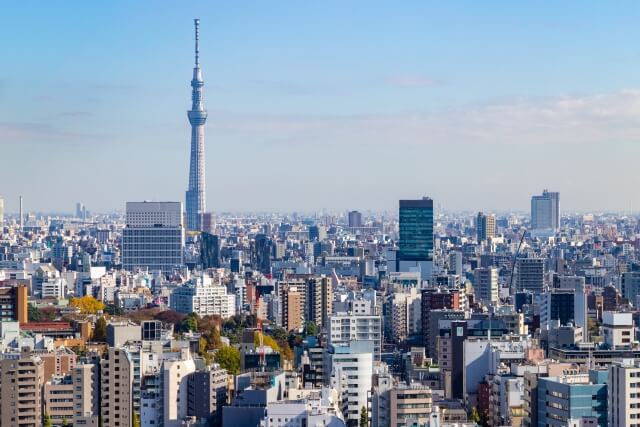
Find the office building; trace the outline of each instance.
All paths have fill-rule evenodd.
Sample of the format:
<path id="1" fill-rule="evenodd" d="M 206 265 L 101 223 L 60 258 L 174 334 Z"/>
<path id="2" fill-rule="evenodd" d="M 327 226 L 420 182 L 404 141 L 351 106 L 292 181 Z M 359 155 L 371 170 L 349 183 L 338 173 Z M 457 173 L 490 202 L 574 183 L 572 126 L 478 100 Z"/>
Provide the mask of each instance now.
<path id="1" fill-rule="evenodd" d="M 608 389 L 607 385 L 608 377 L 608 370 L 590 370 L 588 374 L 563 375 L 554 377 L 538 378 L 537 395 L 538 427 L 566 427 L 570 419 L 579 419 L 585 417 L 596 417 L 597 426 L 606 426 L 608 415 Z"/>
<path id="2" fill-rule="evenodd" d="M 481 268 L 474 270 L 474 282 L 473 284 L 475 300 L 476 301 L 488 306 L 499 302 L 499 292 L 498 273 L 498 269 L 493 267 L 489 267 L 487 268 Z"/>
<path id="3" fill-rule="evenodd" d="M 188 188 L 186 192 L 186 226 L 188 231 L 203 231 L 203 217 L 206 211 L 205 178 L 205 152 L 204 127 L 207 117 L 207 112 L 204 107 L 203 90 L 204 83 L 201 68 L 199 62 L 199 19 L 195 19 L 195 65 L 191 82 L 192 92 L 192 109 L 187 113 L 191 127 L 191 143 Z"/>
<path id="4" fill-rule="evenodd" d="M 389 410 L 390 408 L 389 426 L 404 427 L 408 427 L 418 425 L 428 425 L 432 410 L 432 392 L 429 387 L 418 383 L 413 383 L 410 385 L 401 384 L 391 389 L 389 393 Z"/>
<path id="5" fill-rule="evenodd" d="M 640 427 L 640 363 L 629 359 L 614 362 L 609 366 L 608 386 L 608 427 Z"/>
<path id="6" fill-rule="evenodd" d="M 40 427 L 43 421 L 42 404 L 42 391 L 44 384 L 44 368 L 42 360 L 37 355 L 33 355 L 29 349 L 25 348 L 19 353 L 13 354 L 9 353 L 2 355 L 0 362 L 0 426 L 29 427 Z"/>
<path id="7" fill-rule="evenodd" d="M 139 269 L 154 271 L 170 272 L 183 265 L 183 251 L 185 239 L 182 218 L 182 204 L 178 202 L 126 202 L 126 226 L 123 231 L 122 256 L 123 268 L 128 271 Z"/>
<path id="8" fill-rule="evenodd" d="M 538 294 L 542 292 L 544 287 L 544 258 L 538 258 L 529 257 L 525 258 L 521 257 L 516 259 L 515 274 L 515 283 L 517 291 L 529 291 L 535 294 Z"/>
<path id="9" fill-rule="evenodd" d="M 608 348 L 614 349 L 625 348 L 631 348 L 635 339 L 632 313 L 623 313 L 608 311 L 604 311 L 602 317 L 603 321 L 602 330 L 604 338 L 604 342 Z"/>
<path id="10" fill-rule="evenodd" d="M 252 268 L 264 274 L 270 274 L 271 270 L 271 258 L 273 250 L 273 242 L 264 234 L 259 234 L 255 236 L 251 256 Z"/>
<path id="11" fill-rule="evenodd" d="M 203 231 L 200 236 L 200 256 L 202 267 L 203 269 L 216 268 L 220 268 L 220 237 Z"/>
<path id="12" fill-rule="evenodd" d="M 560 197 L 558 192 L 550 192 L 545 189 L 541 195 L 532 197 L 531 202 L 531 228 L 534 230 L 557 230 L 560 225 Z"/>
<path id="13" fill-rule="evenodd" d="M 425 197 L 419 200 L 400 200 L 399 205 L 399 248 L 397 256 L 397 266 L 396 271 L 420 271 L 422 279 L 429 279 L 431 275 L 433 256 L 433 200 L 429 198 Z"/>
<path id="14" fill-rule="evenodd" d="M 357 211 L 353 210 L 355 211 L 350 211 L 348 214 L 348 224 L 350 228 L 358 227 L 362 227 L 363 225 L 361 212 Z"/>
<path id="15" fill-rule="evenodd" d="M 476 219 L 476 237 L 478 242 L 482 242 L 490 238 L 496 237 L 496 218 L 494 214 L 489 214 L 487 215 L 482 212 L 478 212 Z"/>

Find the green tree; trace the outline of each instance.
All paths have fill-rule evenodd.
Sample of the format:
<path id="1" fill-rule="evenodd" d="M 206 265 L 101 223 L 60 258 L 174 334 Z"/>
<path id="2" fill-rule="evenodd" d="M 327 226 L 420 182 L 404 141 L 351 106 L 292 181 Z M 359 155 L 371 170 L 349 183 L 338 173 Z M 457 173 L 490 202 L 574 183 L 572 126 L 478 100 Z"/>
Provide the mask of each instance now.
<path id="1" fill-rule="evenodd" d="M 107 323 L 104 317 L 100 317 L 96 322 L 95 328 L 93 332 L 92 340 L 95 342 L 106 342 L 107 334 Z"/>
<path id="2" fill-rule="evenodd" d="M 141 427 L 141 425 L 139 417 L 137 412 L 133 411 L 132 412 L 132 427 Z"/>
<path id="3" fill-rule="evenodd" d="M 28 307 L 28 321 L 31 322 L 37 322 L 41 321 L 41 314 L 37 307 L 33 304 L 29 304 Z"/>
<path id="4" fill-rule="evenodd" d="M 195 313 L 190 313 L 181 323 L 181 329 L 183 332 L 196 331 L 198 326 L 198 315 Z"/>
<path id="5" fill-rule="evenodd" d="M 214 358 L 214 361 L 219 364 L 222 368 L 226 369 L 230 374 L 237 375 L 240 370 L 240 352 L 233 347 L 229 346 L 225 346 L 216 351 Z"/>
<path id="6" fill-rule="evenodd" d="M 70 427 L 70 425 L 66 417 L 64 417 L 62 421 L 62 427 Z"/>
<path id="7" fill-rule="evenodd" d="M 479 424 L 481 420 L 480 412 L 479 414 L 477 407 L 473 406 L 475 407 L 472 407 L 470 415 L 471 420 L 477 424 Z"/>
<path id="8" fill-rule="evenodd" d="M 306 323 L 305 328 L 305 335 L 310 335 L 314 336 L 318 334 L 319 332 L 319 328 L 315 322 L 311 321 L 310 321 Z"/>
<path id="9" fill-rule="evenodd" d="M 52 427 L 53 425 L 51 417 L 48 411 L 45 411 L 43 423 L 43 427 Z"/>
<path id="10" fill-rule="evenodd" d="M 220 332 L 218 327 L 214 326 L 211 332 L 209 343 L 209 348 L 212 349 L 218 349 L 222 347 L 222 342 Z"/>
<path id="11" fill-rule="evenodd" d="M 368 412 L 365 406 L 364 405 L 361 409 L 359 425 L 359 427 L 368 427 Z"/>

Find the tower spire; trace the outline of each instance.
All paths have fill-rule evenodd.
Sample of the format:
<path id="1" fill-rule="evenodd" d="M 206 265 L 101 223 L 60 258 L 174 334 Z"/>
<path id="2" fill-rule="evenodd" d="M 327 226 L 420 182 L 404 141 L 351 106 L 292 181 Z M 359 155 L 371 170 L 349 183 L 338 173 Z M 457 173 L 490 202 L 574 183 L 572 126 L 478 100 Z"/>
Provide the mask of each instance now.
<path id="1" fill-rule="evenodd" d="M 198 19 L 194 19 L 195 31 L 195 64 L 197 68 L 199 65 L 199 26 L 200 20 Z"/>

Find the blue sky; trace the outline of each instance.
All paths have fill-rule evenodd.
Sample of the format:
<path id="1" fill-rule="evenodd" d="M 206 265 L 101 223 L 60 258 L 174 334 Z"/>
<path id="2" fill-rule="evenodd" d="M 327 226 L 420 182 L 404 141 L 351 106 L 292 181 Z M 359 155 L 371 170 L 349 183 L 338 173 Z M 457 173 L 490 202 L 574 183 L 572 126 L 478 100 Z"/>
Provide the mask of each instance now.
<path id="1" fill-rule="evenodd" d="M 206 130 L 208 208 L 215 211 L 263 210 L 396 209 L 397 199 L 430 195 L 445 208 L 476 210 L 527 209 L 530 195 L 548 187 L 561 192 L 563 210 L 639 210 L 640 196 L 637 166 L 640 150 L 640 6 L 638 2 L 377 2 L 373 1 L 277 2 L 67 2 L 6 3 L 0 21 L 0 192 L 9 211 L 16 211 L 18 194 L 24 194 L 26 209 L 71 211 L 78 199 L 97 212 L 123 208 L 126 200 L 184 200 L 188 170 L 190 81 L 193 63 L 193 17 L 201 18 L 201 54 L 209 119 Z"/>

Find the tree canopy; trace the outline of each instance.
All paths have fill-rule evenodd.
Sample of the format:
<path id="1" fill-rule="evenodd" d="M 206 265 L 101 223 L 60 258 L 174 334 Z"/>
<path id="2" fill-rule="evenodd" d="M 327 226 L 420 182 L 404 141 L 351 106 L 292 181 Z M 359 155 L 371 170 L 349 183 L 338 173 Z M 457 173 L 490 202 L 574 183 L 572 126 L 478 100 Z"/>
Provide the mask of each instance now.
<path id="1" fill-rule="evenodd" d="M 219 364 L 222 368 L 227 370 L 229 374 L 237 375 L 240 370 L 240 351 L 230 346 L 225 346 L 216 351 L 214 358 L 214 361 Z"/>
<path id="2" fill-rule="evenodd" d="M 104 310 L 105 306 L 103 303 L 92 296 L 87 295 L 85 296 L 76 298 L 72 298 L 69 305 L 72 307 L 78 308 L 82 314 L 94 314 L 100 311 Z"/>

